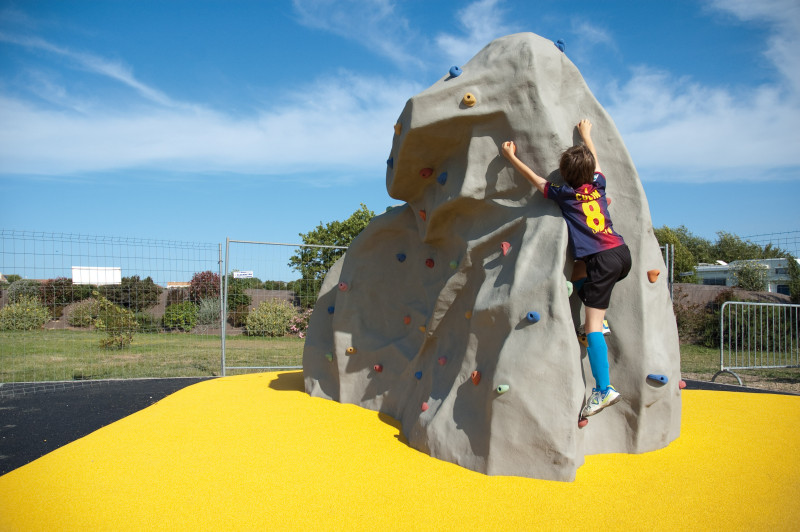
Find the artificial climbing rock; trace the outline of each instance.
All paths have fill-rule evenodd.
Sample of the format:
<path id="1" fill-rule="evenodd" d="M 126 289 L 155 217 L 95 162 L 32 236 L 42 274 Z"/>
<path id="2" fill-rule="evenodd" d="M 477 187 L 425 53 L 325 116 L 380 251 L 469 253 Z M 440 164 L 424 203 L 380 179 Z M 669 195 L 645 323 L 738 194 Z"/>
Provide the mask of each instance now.
<path id="1" fill-rule="evenodd" d="M 387 134 L 393 165 L 385 171 L 388 195 L 406 203 L 374 218 L 325 277 L 308 331 L 303 361 L 306 389 L 310 394 L 381 411 L 399 420 L 409 445 L 431 455 L 483 473 L 572 481 L 586 454 L 639 453 L 665 447 L 680 431 L 680 387 L 679 355 L 677 329 L 666 283 L 649 284 L 646 269 L 664 268 L 641 183 L 614 123 L 595 99 L 573 63 L 552 42 L 532 34 L 517 34 L 493 41 L 464 66 L 462 76 L 446 76 L 409 100 L 396 122 L 403 124 L 402 135 Z M 594 417 L 583 429 L 576 422 L 595 383 L 575 331 L 584 321 L 580 299 L 564 290 L 573 268 L 565 223 L 556 203 L 546 199 L 500 155 L 503 140 L 515 140 L 520 158 L 556 184 L 564 183 L 557 171 L 561 151 L 579 139 L 575 126 L 583 117 L 592 120 L 595 144 L 614 199 L 613 224 L 629 245 L 635 267 L 614 290 L 607 316 L 616 326 L 607 338 L 611 379 L 623 400 Z M 448 174 L 444 186 L 419 179 L 421 167 Z M 358 345 L 358 355 L 325 361 L 325 352 L 343 353 L 350 345 Z M 657 386 L 643 377 L 657 369 L 671 384 Z M 427 257 L 456 262 L 454 267 L 426 268 Z M 535 325 L 525 319 L 532 308 L 541 316 Z M 337 284 L 344 280 L 353 284 L 347 292 L 338 292 Z M 503 257 L 500 242 L 513 243 L 513 250 Z M 462 98 L 469 92 L 477 103 L 468 108 Z M 511 391 L 498 397 L 498 384 L 508 385 Z M 381 363 L 387 369 L 378 376 L 371 369 Z M 410 260 L 395 260 L 400 249 Z M 335 304 L 335 315 L 324 311 Z"/>

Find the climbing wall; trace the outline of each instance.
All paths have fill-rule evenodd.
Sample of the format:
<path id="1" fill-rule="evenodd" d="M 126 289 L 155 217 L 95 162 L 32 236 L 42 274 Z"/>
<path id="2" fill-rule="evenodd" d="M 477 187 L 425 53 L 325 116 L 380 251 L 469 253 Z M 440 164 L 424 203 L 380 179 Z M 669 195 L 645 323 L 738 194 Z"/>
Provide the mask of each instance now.
<path id="1" fill-rule="evenodd" d="M 326 277 L 310 325 L 304 353 L 305 384 L 309 394 L 380 411 L 400 420 L 410 445 L 431 455 L 488 474 L 572 481 L 586 454 L 646 452 L 663 447 L 678 436 L 680 425 L 680 381 L 678 336 L 664 275 L 655 275 L 665 269 L 639 178 L 616 128 L 559 45 L 529 33 L 496 39 L 464 66 L 452 68 L 440 81 L 408 101 L 396 124 L 386 172 L 388 194 L 407 203 L 375 218 Z M 612 382 L 622 395 L 622 402 L 579 424 L 579 414 L 594 384 L 585 351 L 575 334 L 584 310 L 568 282 L 572 268 L 565 223 L 556 204 L 542 197 L 500 154 L 499 147 L 504 140 L 515 139 L 520 157 L 538 173 L 562 184 L 556 165 L 562 151 L 579 141 L 575 125 L 584 117 L 593 121 L 593 137 L 608 183 L 613 224 L 631 248 L 634 270 L 615 288 L 607 316 L 611 331 L 607 338 Z"/>

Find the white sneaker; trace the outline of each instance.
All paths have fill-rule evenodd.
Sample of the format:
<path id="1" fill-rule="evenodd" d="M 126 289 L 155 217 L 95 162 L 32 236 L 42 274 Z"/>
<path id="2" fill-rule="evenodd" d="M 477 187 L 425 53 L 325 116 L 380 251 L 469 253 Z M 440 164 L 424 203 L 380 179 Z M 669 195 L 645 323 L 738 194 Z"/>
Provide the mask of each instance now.
<path id="1" fill-rule="evenodd" d="M 582 417 L 588 417 L 596 414 L 605 408 L 613 405 L 621 400 L 621 395 L 610 385 L 605 391 L 601 391 L 595 388 L 582 412 Z"/>

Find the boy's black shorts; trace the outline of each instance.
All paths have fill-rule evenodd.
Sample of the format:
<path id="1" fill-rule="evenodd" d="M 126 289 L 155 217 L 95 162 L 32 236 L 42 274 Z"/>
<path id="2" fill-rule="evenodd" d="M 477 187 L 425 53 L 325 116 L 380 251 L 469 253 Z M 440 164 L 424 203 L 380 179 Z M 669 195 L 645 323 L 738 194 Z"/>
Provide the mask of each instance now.
<path id="1" fill-rule="evenodd" d="M 585 282 L 578 292 L 580 298 L 586 306 L 599 309 L 607 309 L 614 285 L 626 277 L 630 271 L 632 263 L 630 251 L 626 244 L 582 258 L 586 265 L 587 277 Z"/>

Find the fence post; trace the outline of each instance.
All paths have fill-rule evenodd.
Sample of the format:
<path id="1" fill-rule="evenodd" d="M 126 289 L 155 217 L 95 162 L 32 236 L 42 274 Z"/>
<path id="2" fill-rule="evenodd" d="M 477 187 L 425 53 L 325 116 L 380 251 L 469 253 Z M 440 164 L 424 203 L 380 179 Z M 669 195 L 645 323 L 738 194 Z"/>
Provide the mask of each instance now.
<path id="1" fill-rule="evenodd" d="M 222 289 L 221 292 L 221 376 L 226 376 L 226 352 L 225 348 L 226 336 L 227 310 L 228 269 L 229 261 L 229 254 L 230 238 L 226 236 L 225 267 L 224 269 L 225 273 L 224 278 L 221 278 Z"/>
<path id="2" fill-rule="evenodd" d="M 223 280 L 222 276 L 223 270 L 223 266 L 222 245 L 220 242 L 219 247 L 219 255 L 218 270 L 220 277 L 219 283 L 220 295 L 220 325 L 221 347 L 220 345 L 221 353 L 221 376 L 225 376 L 225 334 L 224 330 L 225 324 L 225 314 L 224 316 L 225 301 L 223 297 Z"/>

